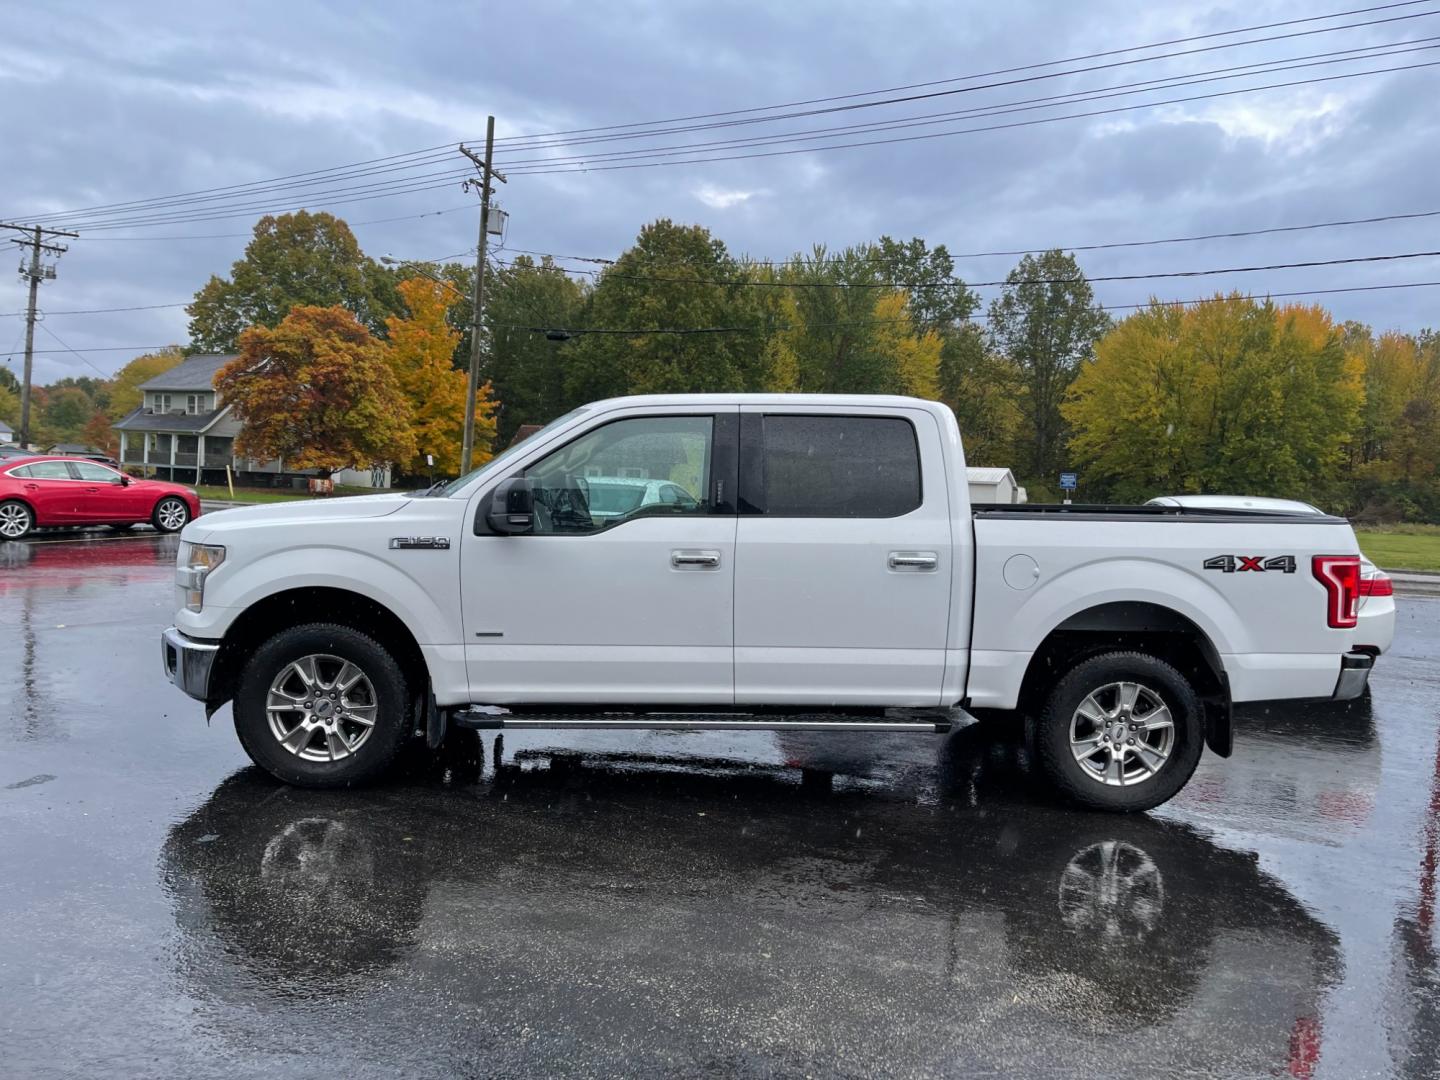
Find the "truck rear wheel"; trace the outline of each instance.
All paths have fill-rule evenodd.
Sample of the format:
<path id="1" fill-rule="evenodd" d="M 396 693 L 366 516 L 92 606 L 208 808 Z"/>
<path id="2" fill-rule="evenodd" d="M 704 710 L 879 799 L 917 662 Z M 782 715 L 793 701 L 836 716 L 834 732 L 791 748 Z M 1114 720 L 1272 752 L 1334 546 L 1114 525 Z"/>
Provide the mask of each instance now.
<path id="1" fill-rule="evenodd" d="M 374 779 L 390 766 L 408 732 L 407 690 L 403 672 L 391 654 L 373 639 L 349 627 L 316 622 L 277 633 L 257 649 L 242 672 L 234 701 L 235 728 L 244 748 L 255 763 L 280 780 L 301 786 L 320 788 L 348 786 Z"/>
<path id="2" fill-rule="evenodd" d="M 1052 781 L 1072 800 L 1092 808 L 1120 811 L 1145 811 L 1167 801 L 1187 783 L 1199 761 L 1204 744 L 1203 708 L 1192 686 L 1176 668 L 1154 657 L 1139 652 L 1110 652 L 1082 661 L 1061 678 L 1050 694 L 1035 729 L 1035 748 L 1040 764 Z"/>

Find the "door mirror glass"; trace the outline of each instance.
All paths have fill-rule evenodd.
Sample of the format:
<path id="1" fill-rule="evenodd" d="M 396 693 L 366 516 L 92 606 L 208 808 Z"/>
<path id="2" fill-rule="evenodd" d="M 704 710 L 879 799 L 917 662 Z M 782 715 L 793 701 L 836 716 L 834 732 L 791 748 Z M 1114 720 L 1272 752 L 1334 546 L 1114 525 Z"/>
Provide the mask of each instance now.
<path id="1" fill-rule="evenodd" d="M 131 477 L 125 474 L 120 474 L 118 482 L 123 486 L 129 486 L 132 482 Z"/>
<path id="2" fill-rule="evenodd" d="M 502 535 L 511 535 L 531 532 L 534 527 L 534 501 L 530 483 L 525 477 L 511 477 L 501 482 L 494 490 L 488 502 L 486 522 L 492 532 Z"/>

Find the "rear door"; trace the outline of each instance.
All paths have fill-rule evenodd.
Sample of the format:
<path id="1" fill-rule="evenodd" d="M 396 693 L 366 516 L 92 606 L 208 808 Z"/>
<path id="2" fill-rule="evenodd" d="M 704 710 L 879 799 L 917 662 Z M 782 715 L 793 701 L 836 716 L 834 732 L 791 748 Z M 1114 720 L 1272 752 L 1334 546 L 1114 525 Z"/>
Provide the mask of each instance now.
<path id="1" fill-rule="evenodd" d="M 72 524 L 79 520 L 80 484 L 73 478 L 64 460 L 48 460 L 36 462 L 11 470 L 9 475 L 20 483 L 21 491 L 35 509 L 38 525 L 44 526 Z"/>
<path id="2" fill-rule="evenodd" d="M 735 590 L 735 675 L 737 704 L 936 706 L 941 703 L 953 574 L 950 499 L 940 436 L 934 416 L 922 409 L 858 407 L 832 412 L 799 406 L 743 406 L 741 418 L 741 478 Z"/>

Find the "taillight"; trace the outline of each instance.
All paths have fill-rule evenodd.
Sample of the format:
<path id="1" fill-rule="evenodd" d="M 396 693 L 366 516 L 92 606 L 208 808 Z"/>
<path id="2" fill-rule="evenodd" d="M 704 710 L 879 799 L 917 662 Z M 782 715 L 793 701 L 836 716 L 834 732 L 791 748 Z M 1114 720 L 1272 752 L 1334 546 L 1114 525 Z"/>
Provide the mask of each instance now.
<path id="1" fill-rule="evenodd" d="M 1393 596 L 1393 582 L 1389 575 L 1383 572 L 1378 572 L 1373 575 L 1361 578 L 1359 585 L 1359 596 L 1366 597 Z"/>
<path id="2" fill-rule="evenodd" d="M 1312 571 L 1315 578 L 1325 587 L 1327 594 L 1327 623 L 1332 628 L 1348 629 L 1357 626 L 1358 602 L 1361 587 L 1360 576 L 1360 561 L 1358 555 L 1315 555 L 1312 560 Z"/>

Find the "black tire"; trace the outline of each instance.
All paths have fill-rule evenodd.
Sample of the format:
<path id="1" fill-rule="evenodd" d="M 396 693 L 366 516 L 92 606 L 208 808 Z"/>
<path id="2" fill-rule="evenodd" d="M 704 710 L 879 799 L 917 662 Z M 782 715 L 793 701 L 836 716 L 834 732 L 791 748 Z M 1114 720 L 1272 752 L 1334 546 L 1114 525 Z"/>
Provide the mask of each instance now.
<path id="1" fill-rule="evenodd" d="M 1051 781 L 1071 800 L 1091 808 L 1123 812 L 1146 811 L 1170 799 L 1186 784 L 1198 764 L 1204 745 L 1203 708 L 1192 686 L 1176 668 L 1152 656 L 1137 652 L 1110 652 L 1080 662 L 1056 683 L 1034 727 L 1034 746 L 1040 766 Z M 1100 725 L 1077 720 L 1077 734 L 1109 739 L 1121 724 L 1126 737 L 1138 740 L 1142 754 L 1130 743 L 1097 743 L 1093 754 L 1082 762 L 1071 749 L 1071 725 L 1083 703 L 1095 693 L 1103 714 L 1109 715 L 1108 703 L 1115 701 L 1117 713 Z M 1164 731 L 1131 728 L 1130 722 L 1141 726 L 1156 708 L 1155 701 L 1167 708 L 1172 725 L 1166 755 L 1158 765 L 1141 765 L 1142 760 L 1158 761 Z M 1117 683 L 1137 684 L 1142 688 L 1135 712 L 1119 712 Z M 1117 757 L 1111 746 L 1120 746 L 1118 770 L 1125 783 L 1107 782 L 1102 775 Z"/>
<path id="2" fill-rule="evenodd" d="M 112 531 L 121 532 L 129 531 L 136 527 L 136 523 L 131 522 L 127 523 L 109 523 L 106 527 Z"/>
<path id="3" fill-rule="evenodd" d="M 35 513 L 26 503 L 19 500 L 8 500 L 0 504 L 0 514 L 6 526 L 0 533 L 0 540 L 22 540 L 35 530 Z"/>
<path id="4" fill-rule="evenodd" d="M 400 666 L 385 648 L 358 630 L 334 624 L 318 623 L 300 626 L 277 633 L 255 651 L 242 672 L 233 706 L 237 735 L 255 764 L 286 783 L 312 788 L 348 787 L 375 779 L 389 768 L 410 730 L 407 684 Z M 273 729 L 268 707 L 272 687 L 283 677 L 302 681 L 280 682 L 282 693 L 303 686 L 303 675 L 291 666 L 300 663 L 314 675 L 323 692 L 311 695 L 313 710 L 297 698 L 295 708 L 274 714 L 281 731 Z M 344 676 L 343 664 L 356 667 L 370 686 L 359 695 L 369 703 L 358 705 L 347 702 L 347 691 L 336 688 Z M 372 724 L 367 728 L 345 720 L 345 708 L 371 711 Z M 333 730 L 338 728 L 339 744 L 349 752 L 336 756 Z M 292 750 L 282 743 L 282 733 L 298 747 Z M 317 657 L 318 669 L 306 660 Z M 333 700 L 322 712 L 326 697 Z"/>
<path id="5" fill-rule="evenodd" d="M 152 513 L 151 523 L 156 530 L 164 533 L 179 532 L 191 519 L 190 509 L 186 502 L 177 496 L 166 496 L 158 501 Z M 179 520 L 177 525 L 169 516 L 168 511 L 178 508 Z M 171 520 L 170 524 L 166 525 L 165 520 Z"/>

